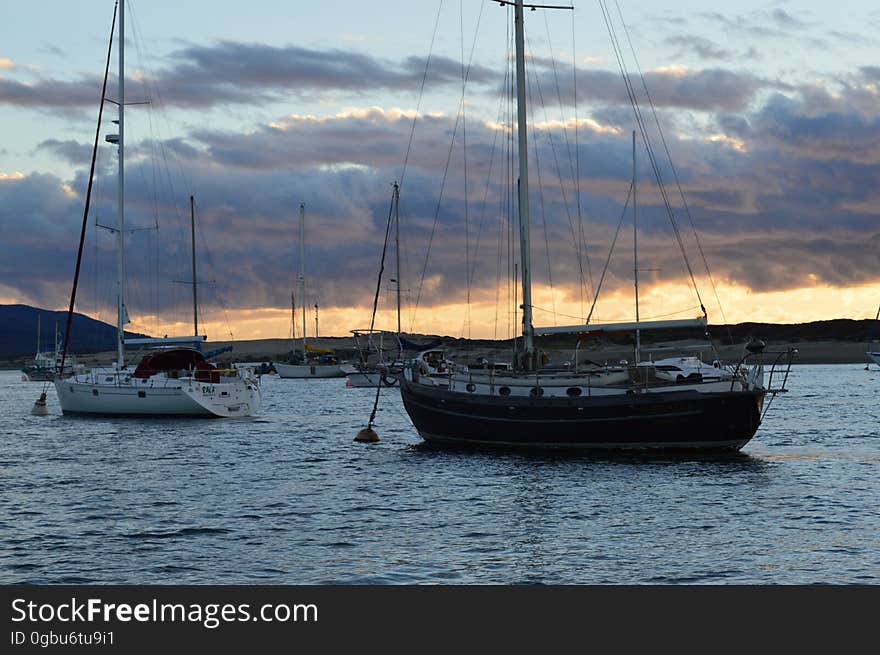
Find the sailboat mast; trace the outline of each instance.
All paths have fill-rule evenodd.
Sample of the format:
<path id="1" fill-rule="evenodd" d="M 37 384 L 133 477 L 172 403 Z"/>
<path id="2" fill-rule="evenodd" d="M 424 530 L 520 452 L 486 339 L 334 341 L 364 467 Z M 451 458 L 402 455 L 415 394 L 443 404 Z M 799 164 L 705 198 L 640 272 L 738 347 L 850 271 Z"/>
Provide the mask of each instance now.
<path id="1" fill-rule="evenodd" d="M 122 369 L 124 365 L 124 327 L 126 320 L 125 297 L 125 235 L 124 212 L 124 108 L 125 104 L 124 83 L 124 52 L 125 30 L 124 26 L 125 4 L 124 0 L 119 5 L 119 21 L 118 62 L 119 66 L 118 79 L 118 207 L 119 223 L 118 278 L 117 347 L 117 368 Z"/>
<path id="2" fill-rule="evenodd" d="M 635 364 L 638 365 L 640 358 L 639 298 L 638 263 L 637 215 L 637 203 L 636 186 L 637 182 L 636 169 L 636 130 L 632 131 L 632 183 L 633 205 L 633 236 L 634 258 L 634 279 L 635 301 L 635 320 L 636 324 L 635 335 Z"/>
<path id="3" fill-rule="evenodd" d="M 302 309 L 302 324 L 303 356 L 305 359 L 306 345 L 306 324 L 307 320 L 306 313 L 305 290 L 304 267 L 304 203 L 300 203 L 300 237 L 299 241 L 300 251 L 299 255 L 300 263 L 299 281 L 300 287 L 300 302 Z"/>
<path id="4" fill-rule="evenodd" d="M 401 333 L 401 281 L 400 258 L 400 243 L 399 220 L 399 185 L 395 181 L 394 186 L 395 214 L 395 243 L 396 265 L 396 275 L 397 287 L 396 291 L 397 309 L 397 330 L 398 338 Z"/>
<path id="5" fill-rule="evenodd" d="M 524 22 L 523 0 L 516 0 L 515 9 L 516 82 L 517 91 L 518 142 L 519 176 L 518 192 L 520 232 L 520 252 L 522 283 L 523 335 L 524 357 L 527 368 L 532 369 L 533 335 L 531 291 L 530 242 L 530 217 L 527 150 L 527 111 L 525 95 Z"/>
<path id="6" fill-rule="evenodd" d="M 198 315 L 197 292 L 196 246 L 195 225 L 194 202 L 194 196 L 190 195 L 191 215 L 191 230 L 192 252 L 192 280 L 193 302 L 194 336 L 198 336 Z"/>
<path id="7" fill-rule="evenodd" d="M 41 317 L 38 312 L 37 331 L 37 343 L 36 354 L 39 355 L 41 351 L 41 335 L 40 331 L 41 325 Z"/>

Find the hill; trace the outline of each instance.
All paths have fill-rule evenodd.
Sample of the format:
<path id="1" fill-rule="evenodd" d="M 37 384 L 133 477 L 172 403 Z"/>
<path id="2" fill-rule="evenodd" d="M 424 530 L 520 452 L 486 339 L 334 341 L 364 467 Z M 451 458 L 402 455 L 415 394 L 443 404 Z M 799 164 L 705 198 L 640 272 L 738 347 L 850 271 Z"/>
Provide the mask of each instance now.
<path id="1" fill-rule="evenodd" d="M 62 339 L 66 328 L 67 312 L 47 310 L 17 304 L 15 305 L 0 305 L 0 358 L 10 358 L 33 355 L 37 347 L 37 334 L 38 316 L 40 325 L 40 347 L 44 352 L 54 349 L 54 335 L 56 322 Z M 82 353 L 112 350 L 116 348 L 116 327 L 74 312 L 71 329 L 71 340 L 69 347 L 70 352 Z M 127 337 L 142 337 L 148 335 L 126 332 Z"/>

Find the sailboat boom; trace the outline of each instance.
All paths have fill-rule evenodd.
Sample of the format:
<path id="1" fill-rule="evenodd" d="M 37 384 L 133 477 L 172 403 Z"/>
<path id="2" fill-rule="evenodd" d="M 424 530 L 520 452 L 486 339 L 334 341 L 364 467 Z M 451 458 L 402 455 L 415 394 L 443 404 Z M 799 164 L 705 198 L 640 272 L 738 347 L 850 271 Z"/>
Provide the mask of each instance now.
<path id="1" fill-rule="evenodd" d="M 641 331 L 650 330 L 676 328 L 699 327 L 706 328 L 707 320 L 705 316 L 695 318 L 654 321 L 622 322 L 614 323 L 546 327 L 542 328 L 536 327 L 533 332 L 537 335 L 578 334 L 618 331 L 631 331 L 637 329 Z"/>

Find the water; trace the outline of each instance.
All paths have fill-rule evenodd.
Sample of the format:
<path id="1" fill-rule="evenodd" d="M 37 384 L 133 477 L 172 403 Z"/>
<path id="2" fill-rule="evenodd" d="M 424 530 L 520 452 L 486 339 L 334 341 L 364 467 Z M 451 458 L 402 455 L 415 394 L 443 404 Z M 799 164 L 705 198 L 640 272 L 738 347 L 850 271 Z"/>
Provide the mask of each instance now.
<path id="1" fill-rule="evenodd" d="M 423 446 L 403 410 L 397 389 L 385 390 L 375 425 L 382 441 L 371 446 L 352 442 L 368 417 L 374 391 L 344 388 L 344 380 L 302 381 L 264 377 L 264 410 L 259 418 L 239 420 L 159 420 L 62 418 L 53 389 L 49 391 L 50 416 L 36 418 L 28 413 L 43 385 L 21 382 L 18 372 L 0 372 L 0 583 L 336 583 L 340 584 L 457 583 L 698 583 L 879 583 L 880 568 L 880 372 L 865 372 L 860 365 L 795 366 L 789 381 L 791 393 L 778 397 L 755 438 L 736 457 L 625 457 L 444 451 Z"/>

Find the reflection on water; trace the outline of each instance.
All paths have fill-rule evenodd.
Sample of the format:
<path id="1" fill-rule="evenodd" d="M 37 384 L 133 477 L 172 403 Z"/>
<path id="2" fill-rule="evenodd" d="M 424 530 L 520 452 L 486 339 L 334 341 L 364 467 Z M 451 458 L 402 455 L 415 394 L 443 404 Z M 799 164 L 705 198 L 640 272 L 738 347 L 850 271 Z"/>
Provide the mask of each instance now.
<path id="1" fill-rule="evenodd" d="M 791 393 L 779 397 L 753 440 L 739 454 L 693 456 L 497 451 L 440 448 L 422 443 L 405 415 L 396 389 L 384 390 L 375 427 L 382 441 L 369 445 L 352 442 L 372 408 L 373 390 L 344 388 L 344 380 L 299 381 L 264 377 L 264 410 L 261 416 L 237 420 L 140 420 L 61 417 L 53 391 L 49 392 L 50 417 L 33 417 L 29 412 L 41 385 L 22 383 L 14 372 L 0 372 L 0 433 L 5 435 L 0 461 L 0 581 L 50 583 L 600 583 L 725 583 L 876 582 L 880 573 L 878 401 L 880 378 L 854 366 L 795 366 L 790 379 Z"/>

